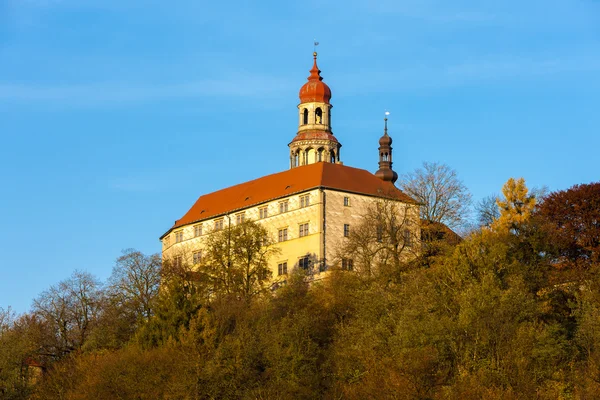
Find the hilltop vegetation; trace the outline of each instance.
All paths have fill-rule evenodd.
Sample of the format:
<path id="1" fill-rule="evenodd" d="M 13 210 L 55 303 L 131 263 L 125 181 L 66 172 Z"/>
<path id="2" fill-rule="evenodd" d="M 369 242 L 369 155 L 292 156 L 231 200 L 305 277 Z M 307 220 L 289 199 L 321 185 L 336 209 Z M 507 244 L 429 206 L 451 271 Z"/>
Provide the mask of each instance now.
<path id="1" fill-rule="evenodd" d="M 266 232 L 251 222 L 223 233 L 228 240 L 215 237 L 200 269 L 187 266 L 162 264 L 159 255 L 147 256 L 129 249 L 118 259 L 111 278 L 104 285 L 81 271 L 39 295 L 31 312 L 18 316 L 0 309 L 0 397 L 4 399 L 491 399 L 593 399 L 600 393 L 600 183 L 581 185 L 541 197 L 532 195 L 522 179 L 507 181 L 500 201 L 482 205 L 481 224 L 458 244 L 425 232 L 424 250 L 415 258 L 397 255 L 408 250 L 393 240 L 393 223 L 383 236 L 371 228 L 379 256 L 355 258 L 351 270 L 332 269 L 329 278 L 311 284 L 304 270 L 291 271 L 285 284 L 275 291 L 268 290 L 269 274 L 260 240 Z M 369 229 L 354 230 L 364 235 Z"/>

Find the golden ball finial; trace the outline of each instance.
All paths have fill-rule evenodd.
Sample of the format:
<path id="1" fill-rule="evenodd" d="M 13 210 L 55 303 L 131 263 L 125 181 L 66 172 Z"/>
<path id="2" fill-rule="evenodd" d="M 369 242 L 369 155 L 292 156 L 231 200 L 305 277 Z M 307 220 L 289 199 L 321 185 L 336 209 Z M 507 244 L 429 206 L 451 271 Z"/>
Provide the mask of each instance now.
<path id="1" fill-rule="evenodd" d="M 317 51 L 313 52 L 313 57 L 315 57 L 316 59 L 317 55 L 317 52 L 315 52 Z"/>

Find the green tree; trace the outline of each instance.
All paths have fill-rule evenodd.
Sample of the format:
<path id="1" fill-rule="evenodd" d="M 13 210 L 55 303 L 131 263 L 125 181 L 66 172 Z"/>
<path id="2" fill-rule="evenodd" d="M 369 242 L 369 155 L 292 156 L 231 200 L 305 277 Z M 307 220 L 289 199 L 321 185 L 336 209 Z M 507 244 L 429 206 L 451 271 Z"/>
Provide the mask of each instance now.
<path id="1" fill-rule="evenodd" d="M 252 221 L 246 221 L 240 224 L 228 224 L 223 230 L 215 231 L 208 235 L 204 244 L 202 261 L 197 269 L 200 278 L 209 284 L 213 294 L 243 298 L 248 301 L 258 295 L 263 294 L 268 290 L 271 279 L 272 273 L 269 267 L 269 258 L 280 250 L 273 246 L 273 241 L 264 227 Z"/>

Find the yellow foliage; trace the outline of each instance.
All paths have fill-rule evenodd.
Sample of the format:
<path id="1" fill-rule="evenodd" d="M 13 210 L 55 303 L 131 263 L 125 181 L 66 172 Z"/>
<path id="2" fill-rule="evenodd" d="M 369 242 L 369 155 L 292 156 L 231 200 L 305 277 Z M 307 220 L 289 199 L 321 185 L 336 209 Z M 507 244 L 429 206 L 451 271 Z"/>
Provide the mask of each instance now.
<path id="1" fill-rule="evenodd" d="M 500 217 L 496 219 L 492 225 L 492 229 L 499 232 L 513 231 L 518 231 L 518 227 L 529 219 L 536 204 L 536 200 L 534 196 L 530 195 L 527 187 L 523 178 L 516 179 L 510 178 L 503 186 L 502 191 L 505 200 L 496 199 L 497 204 L 500 210 Z"/>

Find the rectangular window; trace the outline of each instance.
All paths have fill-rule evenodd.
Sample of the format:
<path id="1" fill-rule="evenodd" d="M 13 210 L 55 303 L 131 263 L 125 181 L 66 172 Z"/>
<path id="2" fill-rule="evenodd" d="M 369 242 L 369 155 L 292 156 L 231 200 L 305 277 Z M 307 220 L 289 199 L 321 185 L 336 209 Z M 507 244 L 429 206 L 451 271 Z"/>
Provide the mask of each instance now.
<path id="1" fill-rule="evenodd" d="M 381 226 L 377 226 L 377 242 L 382 242 L 383 240 L 383 227 Z"/>
<path id="2" fill-rule="evenodd" d="M 299 236 L 302 237 L 307 236 L 309 232 L 309 223 L 299 224 Z"/>
<path id="3" fill-rule="evenodd" d="M 182 256 L 177 256 L 173 258 L 173 263 L 175 267 L 181 267 L 183 264 L 183 260 Z"/>
<path id="4" fill-rule="evenodd" d="M 163 241 L 163 242 L 165 246 L 169 246 L 170 242 L 170 236 L 166 236 Z"/>
<path id="5" fill-rule="evenodd" d="M 405 246 L 412 246 L 412 237 L 411 232 L 409 229 L 405 229 L 403 234 L 404 238 L 404 242 Z"/>
<path id="6" fill-rule="evenodd" d="M 310 265 L 309 257 L 307 256 L 299 259 L 298 264 L 300 268 L 304 269 L 308 269 Z"/>
<path id="7" fill-rule="evenodd" d="M 215 220 L 214 223 L 214 229 L 215 231 L 219 231 L 223 229 L 223 225 L 224 221 L 221 217 L 221 219 Z"/>
<path id="8" fill-rule="evenodd" d="M 286 275 L 287 273 L 287 262 L 283 262 L 278 264 L 278 275 Z"/>
<path id="9" fill-rule="evenodd" d="M 287 212 L 288 210 L 288 201 L 283 201 L 279 203 L 279 212 L 282 213 Z"/>
<path id="10" fill-rule="evenodd" d="M 281 242 L 286 241 L 287 239 L 287 228 L 283 228 L 285 229 L 280 229 L 278 232 L 278 241 Z"/>
<path id="11" fill-rule="evenodd" d="M 308 207 L 310 204 L 310 195 L 302 195 L 304 196 L 300 196 L 300 208 Z"/>
<path id="12" fill-rule="evenodd" d="M 348 207 L 349 205 L 350 207 L 350 198 L 348 197 L 344 197 L 344 206 Z"/>
<path id="13" fill-rule="evenodd" d="M 350 225 L 348 224 L 344 224 L 344 232 L 343 230 L 344 237 L 348 237 L 350 233 Z"/>
<path id="14" fill-rule="evenodd" d="M 245 213 L 240 213 L 236 214 L 236 224 L 241 224 L 245 222 Z"/>
<path id="15" fill-rule="evenodd" d="M 175 232 L 176 243 L 182 242 L 183 240 L 183 230 L 182 230 Z"/>
<path id="16" fill-rule="evenodd" d="M 353 259 L 348 259 L 344 258 L 343 260 L 342 258 L 342 270 L 352 271 L 353 269 Z"/>
<path id="17" fill-rule="evenodd" d="M 202 224 L 199 224 L 194 226 L 194 236 L 197 237 L 202 235 Z"/>
<path id="18" fill-rule="evenodd" d="M 196 265 L 200 263 L 202 258 L 202 252 L 200 251 L 198 251 L 193 253 L 193 264 Z"/>
<path id="19" fill-rule="evenodd" d="M 267 218 L 268 216 L 268 207 L 263 207 L 259 209 L 259 218 L 262 219 Z"/>

